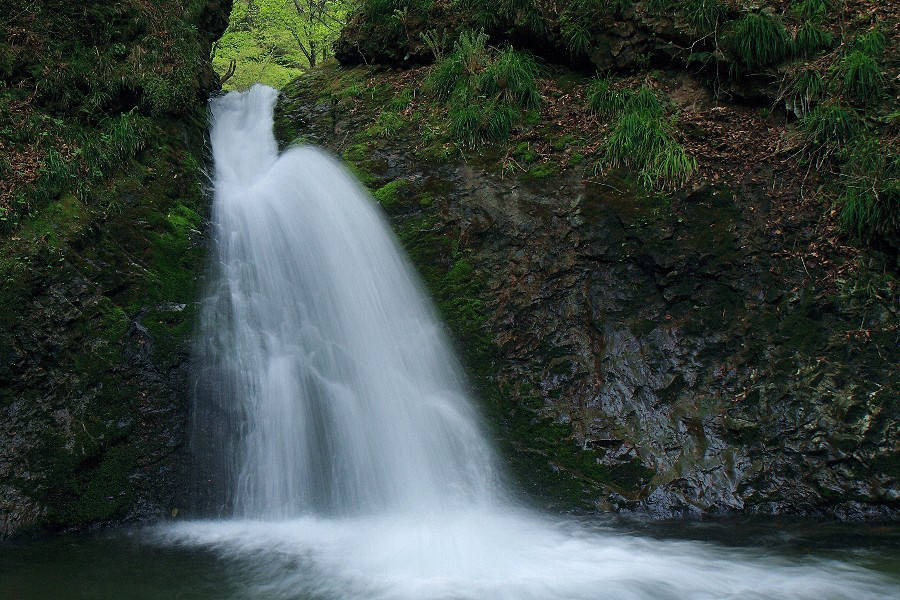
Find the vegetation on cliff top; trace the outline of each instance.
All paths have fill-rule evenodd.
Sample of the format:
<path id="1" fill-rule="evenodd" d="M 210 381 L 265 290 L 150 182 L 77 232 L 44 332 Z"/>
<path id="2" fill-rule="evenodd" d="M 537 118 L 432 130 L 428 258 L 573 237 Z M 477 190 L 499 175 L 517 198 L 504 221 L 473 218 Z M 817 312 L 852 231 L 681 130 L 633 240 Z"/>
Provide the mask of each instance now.
<path id="1" fill-rule="evenodd" d="M 487 54 L 505 53 L 522 64 L 529 51 L 552 63 L 567 63 L 579 69 L 597 68 L 604 75 L 690 67 L 722 101 L 733 94 L 783 107 L 801 119 L 792 145 L 802 149 L 791 158 L 837 174 L 817 191 L 823 199 L 837 207 L 844 230 L 859 241 L 890 249 L 900 244 L 897 227 L 896 114 L 891 112 L 891 100 L 895 95 L 897 60 L 884 54 L 887 37 L 898 17 L 895 7 L 865 1 L 836 3 L 825 0 L 802 0 L 755 3 L 732 0 L 573 1 L 558 5 L 540 0 L 504 0 L 490 5 L 472 0 L 360 0 L 337 44 L 337 57 L 346 64 L 366 61 L 411 65 L 437 60 L 429 80 L 449 109 L 447 115 L 453 135 L 467 145 L 506 139 L 512 129 L 522 124 L 522 107 L 497 102 L 495 97 L 470 84 L 455 89 L 455 97 L 439 82 L 452 72 L 463 47 L 478 39 Z M 600 164 L 629 167 L 649 187 L 680 184 L 704 179 L 703 168 L 679 142 L 677 109 L 666 117 L 625 109 L 611 129 Z M 859 149 L 874 140 L 887 150 L 888 159 L 866 176 Z M 853 148 L 840 152 L 827 151 L 845 143 Z M 825 121 L 846 114 L 844 122 Z"/>

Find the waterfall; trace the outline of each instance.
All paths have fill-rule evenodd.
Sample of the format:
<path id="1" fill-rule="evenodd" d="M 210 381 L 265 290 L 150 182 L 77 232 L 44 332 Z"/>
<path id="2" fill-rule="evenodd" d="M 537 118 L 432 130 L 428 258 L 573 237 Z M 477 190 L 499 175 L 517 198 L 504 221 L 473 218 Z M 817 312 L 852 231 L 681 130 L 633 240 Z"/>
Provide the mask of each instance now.
<path id="1" fill-rule="evenodd" d="M 152 538 L 163 543 L 214 550 L 231 563 L 239 598 L 433 600 L 671 600 L 727 598 L 819 599 L 896 597 L 896 584 L 864 569 L 838 561 L 792 559 L 696 542 L 657 540 L 625 532 L 608 522 L 544 515 L 522 508 L 503 496 L 491 447 L 481 429 L 459 368 L 431 308 L 375 203 L 343 167 L 321 150 L 302 146 L 279 154 L 272 130 L 276 91 L 256 85 L 245 93 L 232 92 L 213 101 L 211 137 L 215 163 L 213 221 L 216 242 L 215 267 L 196 346 L 195 444 L 199 489 L 219 507 L 217 520 L 181 521 L 162 526 Z"/>
<path id="2" fill-rule="evenodd" d="M 281 518 L 306 514 L 348 514 L 436 508 L 489 502 L 496 490 L 494 459 L 471 406 L 457 362 L 407 260 L 399 249 L 384 218 L 367 194 L 337 161 L 315 147 L 295 147 L 279 155 L 272 127 L 277 91 L 257 85 L 244 94 L 229 94 L 213 102 L 211 139 L 215 160 L 213 219 L 217 274 L 202 314 L 197 356 L 199 369 L 197 435 L 213 443 L 212 453 L 229 448 L 215 475 L 223 478 L 226 510 L 236 516 Z M 209 436 L 209 418 L 216 419 L 217 436 Z"/>

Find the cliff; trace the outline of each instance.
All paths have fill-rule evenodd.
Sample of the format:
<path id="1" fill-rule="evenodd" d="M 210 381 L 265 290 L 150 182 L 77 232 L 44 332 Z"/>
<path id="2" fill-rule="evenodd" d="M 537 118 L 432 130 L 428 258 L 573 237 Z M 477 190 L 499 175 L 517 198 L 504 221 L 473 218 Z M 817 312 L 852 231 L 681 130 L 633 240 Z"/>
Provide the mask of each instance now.
<path id="1" fill-rule="evenodd" d="M 843 228 L 840 194 L 829 171 L 847 169 L 848 161 L 817 161 L 805 137 L 812 105 L 799 118 L 778 91 L 777 79 L 802 68 L 807 59 L 787 57 L 742 71 L 739 47 L 724 47 L 743 19 L 780 23 L 789 18 L 727 6 L 721 14 L 722 50 L 701 67 L 691 68 L 690 54 L 716 50 L 707 36 L 686 53 L 677 49 L 682 39 L 698 39 L 676 3 L 654 17 L 647 2 L 603 14 L 581 49 L 566 50 L 560 22 L 541 2 L 501 2 L 485 34 L 465 33 L 478 14 L 459 11 L 459 2 L 405 3 L 388 19 L 364 3 L 344 33 L 337 52 L 344 65 L 305 75 L 286 88 L 278 119 L 282 140 L 323 144 L 344 157 L 385 208 L 454 336 L 521 494 L 556 509 L 611 510 L 662 518 L 739 512 L 841 518 L 896 518 L 898 505 L 897 432 L 898 349 L 895 225 L 887 225 L 881 237 L 861 238 Z M 878 123 L 890 102 L 858 103 L 847 93 L 828 88 L 839 96 L 820 103 L 852 105 L 895 162 L 896 139 Z M 884 177 L 886 211 L 894 211 L 895 174 Z M 662 148 L 640 161 L 646 141 Z M 594 67 L 616 69 L 603 78 L 591 77 Z M 532 63 L 526 49 L 544 58 Z M 535 8 L 534 22 L 522 11 Z"/>
<path id="2" fill-rule="evenodd" d="M 98 523 L 155 518 L 177 509 L 184 473 L 187 344 L 205 255 L 205 100 L 218 83 L 209 61 L 209 48 L 227 24 L 230 1 L 23 2 L 0 2 L 0 159 L 0 405 L 0 538 L 25 531 L 80 529 Z"/>

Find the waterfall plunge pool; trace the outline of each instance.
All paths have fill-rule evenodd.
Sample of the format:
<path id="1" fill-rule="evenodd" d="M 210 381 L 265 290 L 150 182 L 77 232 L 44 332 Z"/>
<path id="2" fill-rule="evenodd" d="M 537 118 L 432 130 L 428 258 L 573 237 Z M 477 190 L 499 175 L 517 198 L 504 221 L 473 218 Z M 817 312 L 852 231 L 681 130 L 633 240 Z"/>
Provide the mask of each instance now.
<path id="1" fill-rule="evenodd" d="M 602 518 L 549 517 L 537 524 L 533 516 L 460 514 L 418 518 L 325 520 L 314 518 L 274 522 L 248 521 L 199 521 L 0 544 L 0 598 L 77 600 L 110 598 L 207 600 L 270 599 L 275 600 L 390 599 L 641 599 L 652 600 L 800 598 L 857 600 L 900 597 L 900 526 L 801 522 L 748 518 L 706 521 L 644 522 Z"/>

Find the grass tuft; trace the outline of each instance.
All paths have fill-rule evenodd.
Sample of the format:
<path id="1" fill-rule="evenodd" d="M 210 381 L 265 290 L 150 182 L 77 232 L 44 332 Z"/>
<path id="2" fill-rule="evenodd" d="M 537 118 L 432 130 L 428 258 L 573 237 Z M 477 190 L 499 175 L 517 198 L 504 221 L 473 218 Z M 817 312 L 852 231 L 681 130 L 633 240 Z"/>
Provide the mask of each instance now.
<path id="1" fill-rule="evenodd" d="M 681 11 L 686 21 L 690 25 L 699 33 L 707 33 L 713 31 L 716 27 L 718 23 L 725 15 L 727 11 L 727 7 L 718 0 L 688 0 L 682 3 Z"/>
<path id="2" fill-rule="evenodd" d="M 793 45 L 795 54 L 799 56 L 811 56 L 822 50 L 830 48 L 834 45 L 834 36 L 830 33 L 819 28 L 807 20 L 799 29 L 794 38 Z"/>
<path id="3" fill-rule="evenodd" d="M 829 0 L 801 0 L 793 6 L 793 12 L 803 19 L 809 21 L 818 22 L 825 18 L 828 10 Z"/>
<path id="4" fill-rule="evenodd" d="M 876 60 L 861 50 L 854 50 L 843 57 L 836 70 L 842 93 L 862 104 L 869 104 L 874 102 L 882 96 L 884 89 L 884 79 L 880 68 Z"/>
<path id="5" fill-rule="evenodd" d="M 791 94 L 795 111 L 801 116 L 808 114 L 814 105 L 824 97 L 825 91 L 825 82 L 823 76 L 813 69 L 806 69 L 800 73 L 791 86 Z"/>
<path id="6" fill-rule="evenodd" d="M 606 116 L 613 116 L 624 110 L 632 93 L 630 90 L 619 90 L 612 88 L 608 79 L 603 79 L 597 78 L 587 87 L 587 98 L 589 108 L 595 113 Z"/>
<path id="7" fill-rule="evenodd" d="M 784 59 L 791 53 L 791 39 L 780 20 L 766 13 L 749 13 L 734 22 L 729 39 L 729 45 L 731 50 L 739 60 L 743 67 L 750 69 L 776 64 Z"/>
<path id="8" fill-rule="evenodd" d="M 821 104 L 817 106 L 799 121 L 800 131 L 806 142 L 806 153 L 815 163 L 818 168 L 829 158 L 851 141 L 864 130 L 864 123 L 853 109 L 843 105 L 839 100 L 825 104 Z"/>
<path id="9" fill-rule="evenodd" d="M 842 175 L 847 184 L 841 199 L 842 205 L 840 223 L 845 230 L 860 241 L 876 245 L 880 242 L 886 242 L 895 247 L 899 245 L 900 219 L 900 160 L 896 152 L 885 152 L 881 140 L 873 135 L 862 135 L 843 147 L 840 158 L 844 161 Z"/>
<path id="10" fill-rule="evenodd" d="M 613 89 L 607 79 L 597 79 L 588 87 L 588 102 L 592 112 L 616 118 L 600 166 L 627 167 L 635 170 L 642 185 L 648 188 L 660 188 L 681 186 L 697 168 L 697 163 L 674 138 L 674 122 L 665 116 L 665 108 L 652 88 L 643 85 L 638 91 Z"/>
<path id="11" fill-rule="evenodd" d="M 487 36 L 482 32 L 463 32 L 446 58 L 435 64 L 425 83 L 426 89 L 449 106 L 450 130 L 453 137 L 471 147 L 483 141 L 501 141 L 507 138 L 516 124 L 522 122 L 525 112 L 540 107 L 540 97 L 537 86 L 538 66 L 532 57 L 509 47 L 499 50 L 487 47 Z"/>

